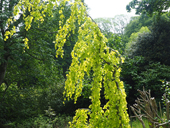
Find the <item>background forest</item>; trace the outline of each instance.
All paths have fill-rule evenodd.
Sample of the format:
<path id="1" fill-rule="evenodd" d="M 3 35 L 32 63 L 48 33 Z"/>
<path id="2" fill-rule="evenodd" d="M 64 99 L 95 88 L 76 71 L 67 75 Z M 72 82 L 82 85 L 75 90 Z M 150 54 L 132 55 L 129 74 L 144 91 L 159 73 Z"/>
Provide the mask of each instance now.
<path id="1" fill-rule="evenodd" d="M 33 22 L 31 28 L 26 32 L 22 13 L 16 18 L 16 22 L 8 28 L 6 25 L 7 20 L 13 15 L 13 9 L 19 0 L 0 0 L 0 127 L 34 128 L 39 127 L 58 127 L 63 128 L 68 126 L 68 122 L 72 120 L 76 110 L 79 108 L 87 108 L 91 103 L 90 97 L 91 91 L 91 82 L 93 78 L 93 75 L 86 75 L 83 83 L 83 87 L 81 95 L 78 99 L 76 105 L 72 99 L 63 103 L 64 99 L 63 94 L 65 83 L 71 62 L 72 62 L 71 53 L 75 44 L 78 39 L 78 29 L 81 24 L 75 21 L 76 25 L 75 32 L 71 31 L 68 33 L 70 34 L 64 46 L 64 56 L 56 58 L 56 50 L 53 42 L 59 29 L 62 24 L 59 23 L 60 8 L 64 8 L 63 13 L 65 17 L 64 22 L 71 16 L 71 8 L 69 3 L 52 9 L 53 17 L 47 15 L 41 25 L 36 22 Z M 169 0 L 153 0 L 147 3 L 143 0 L 141 1 L 133 0 L 127 7 L 127 12 L 134 8 L 139 16 L 131 17 L 129 21 L 129 16 L 123 15 L 118 15 L 113 18 L 103 18 L 93 19 L 108 40 L 107 45 L 111 48 L 118 51 L 125 59 L 123 64 L 120 65 L 122 70 L 120 78 L 123 82 L 127 97 L 128 109 L 129 116 L 133 115 L 129 107 L 132 106 L 139 95 L 138 89 L 151 90 L 152 97 L 155 97 L 157 103 L 161 102 L 161 106 L 164 106 L 165 99 L 163 100 L 162 95 L 166 92 L 169 98 L 170 90 L 169 92 L 170 70 L 170 14 L 168 11 L 170 4 Z M 5 32 L 12 29 L 13 25 L 17 27 L 17 31 L 15 35 L 6 40 Z M 101 106 L 107 102 L 104 97 L 104 88 L 101 89 Z M 26 37 L 29 40 L 28 45 L 23 42 Z M 26 15 L 29 15 L 30 11 L 26 11 Z"/>

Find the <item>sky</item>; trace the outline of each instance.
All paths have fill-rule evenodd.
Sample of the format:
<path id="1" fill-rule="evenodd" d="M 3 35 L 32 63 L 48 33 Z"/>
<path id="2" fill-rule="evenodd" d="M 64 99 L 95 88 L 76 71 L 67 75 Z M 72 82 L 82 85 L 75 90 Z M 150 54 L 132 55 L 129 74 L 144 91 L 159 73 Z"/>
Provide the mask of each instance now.
<path id="1" fill-rule="evenodd" d="M 133 16 L 135 15 L 135 10 L 132 10 L 131 14 L 130 12 L 129 14 L 126 10 L 126 5 L 133 0 L 84 0 L 84 1 L 90 9 L 89 12 L 89 14 L 93 19 L 98 18 L 112 18 L 117 15 L 124 14 L 130 15 Z"/>

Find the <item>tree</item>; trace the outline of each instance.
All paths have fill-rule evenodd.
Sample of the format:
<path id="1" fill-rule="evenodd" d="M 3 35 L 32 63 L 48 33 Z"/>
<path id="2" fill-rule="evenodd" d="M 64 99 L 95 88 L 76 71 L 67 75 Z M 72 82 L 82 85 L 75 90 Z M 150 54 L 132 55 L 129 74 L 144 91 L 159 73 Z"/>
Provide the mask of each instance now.
<path id="1" fill-rule="evenodd" d="M 126 15 L 122 15 L 124 14 L 120 15 L 117 15 L 113 18 L 100 18 L 94 19 L 95 21 L 101 29 L 102 31 L 103 32 L 109 34 L 110 32 L 121 35 L 124 34 L 124 30 L 125 26 L 129 23 L 130 19 L 130 17 Z"/>
<path id="2" fill-rule="evenodd" d="M 116 31 L 122 35 L 124 34 L 124 31 L 126 26 L 129 22 L 130 20 L 130 16 L 126 15 L 122 15 L 124 14 L 120 15 L 116 15 L 114 18 L 115 22 L 116 25 L 115 26 Z"/>
<path id="3" fill-rule="evenodd" d="M 152 95 L 153 95 L 158 99 L 160 100 L 160 98 L 164 91 L 160 91 L 161 85 L 162 84 L 159 80 L 164 79 L 169 80 L 169 73 L 170 73 L 169 69 L 170 61 L 169 50 L 169 46 L 170 40 L 168 34 L 170 31 L 170 26 L 169 28 L 170 22 L 169 23 L 170 20 L 168 14 L 163 14 L 165 15 L 160 16 L 160 20 L 156 22 L 151 26 L 150 27 L 150 32 L 147 28 L 143 27 L 144 28 L 142 33 L 139 33 L 141 32 L 131 34 L 131 37 L 129 43 L 127 43 L 126 51 L 127 55 L 125 62 L 122 67 L 122 77 L 121 77 L 125 84 L 126 91 L 128 91 L 129 92 L 127 98 L 128 103 L 133 103 L 134 99 L 135 96 L 135 99 L 137 94 L 136 90 L 138 89 L 142 89 L 142 85 L 143 86 L 148 89 L 152 89 Z"/>
<path id="4" fill-rule="evenodd" d="M 12 15 L 12 5 L 15 5 L 15 3 L 19 2 L 15 0 L 8 5 L 6 4 L 9 2 L 2 0 L 1 0 L 0 7 L 0 13 L 5 15 L 1 15 L 0 24 L 1 36 L 0 34 L 2 41 L 1 39 L 1 44 L 0 49 L 1 47 L 0 51 L 1 49 L 0 59 L 1 57 L 0 66 L 0 85 L 1 85 L 5 76 L 6 69 L 7 67 L 7 63 L 9 59 L 10 50 L 7 45 L 11 42 L 8 42 L 3 40 L 5 36 L 5 31 L 7 30 L 4 30 L 5 28 L 6 21 L 9 17 L 10 16 Z M 15 23 L 15 25 L 16 27 L 19 23 L 19 19 L 18 22 Z M 6 12 L 5 13 L 5 8 L 7 8 Z M 13 40 L 15 41 L 14 38 Z"/>
<path id="5" fill-rule="evenodd" d="M 135 103 L 135 99 L 139 96 L 138 89 L 142 89 L 143 87 L 148 90 L 151 90 L 152 94 L 157 100 L 158 103 L 159 101 L 160 103 L 161 99 L 162 94 L 163 96 L 164 90 L 161 90 L 161 88 L 162 82 L 159 80 L 169 80 L 170 71 L 170 67 L 169 66 L 160 64 L 160 62 L 155 62 L 149 61 L 151 62 L 145 61 L 145 58 L 141 56 L 135 56 L 132 58 L 126 58 L 125 61 L 122 66 L 121 79 L 122 80 L 124 81 L 124 84 L 127 96 L 127 101 L 129 105 L 131 105 Z"/>
<path id="6" fill-rule="evenodd" d="M 142 34 L 149 33 L 150 33 L 150 29 L 149 31 L 148 27 L 143 27 L 138 31 L 140 32 L 132 33 L 129 39 L 129 41 L 126 45 L 125 51 L 125 55 L 130 56 L 133 52 L 134 50 L 135 52 L 135 48 L 134 45 L 136 44 L 138 37 L 142 35 Z"/>
<path id="7" fill-rule="evenodd" d="M 60 69 L 61 68 L 55 56 L 55 52 L 54 43 L 52 43 L 53 39 L 55 38 L 56 32 L 59 27 L 56 18 L 55 23 L 52 17 L 46 16 L 43 23 L 38 27 L 36 23 L 32 23 L 32 27 L 27 32 L 25 29 L 24 21 L 22 17 L 18 17 L 18 19 L 15 23 L 8 27 L 5 23 L 12 14 L 13 9 L 15 5 L 16 5 L 18 1 L 11 1 L 0 1 L 4 4 L 1 6 L 2 10 L 0 14 L 3 20 L 1 22 L 3 23 L 0 30 L 1 34 L 0 35 L 0 64 L 3 68 L 3 63 L 7 64 L 7 66 L 4 73 L 0 67 L 0 74 L 6 74 L 2 82 L 3 82 L 0 86 L 0 111 L 1 115 L 0 118 L 0 122 L 4 122 L 5 118 L 8 121 L 13 121 L 13 119 L 17 120 L 18 117 L 24 119 L 29 117 L 27 116 L 37 115 L 33 111 L 37 109 L 37 113 L 39 109 L 37 103 L 37 94 L 33 99 L 30 92 L 43 88 L 43 89 L 53 85 L 57 84 L 59 80 L 63 79 Z M 5 41 L 4 42 L 5 36 L 2 36 L 4 32 L 10 30 L 11 26 L 16 25 L 19 21 L 16 33 L 14 36 Z M 27 37 L 29 41 L 29 46 L 25 47 L 23 39 Z M 9 59 L 5 60 L 5 56 L 8 52 Z M 23 109 L 30 109 L 30 112 L 24 112 Z M 25 95 L 29 95 L 30 97 L 28 100 Z M 11 14 L 8 13 L 9 9 L 11 12 Z M 29 15 L 28 11 L 25 15 Z M 69 8 L 65 7 L 66 11 Z M 8 7 L 10 4 L 11 8 Z M 48 29 L 50 29 L 50 33 Z M 29 47 L 29 49 L 26 48 Z M 44 112 L 44 110 L 41 111 Z"/>
<path id="8" fill-rule="evenodd" d="M 145 14 L 141 14 L 140 16 L 136 16 L 132 17 L 131 18 L 130 22 L 126 25 L 124 33 L 124 37 L 125 36 L 129 38 L 130 38 L 131 34 L 134 33 L 138 32 L 143 26 L 147 26 L 148 28 L 152 25 L 154 20 L 153 21 L 153 17 L 150 17 Z"/>
<path id="9" fill-rule="evenodd" d="M 93 20 L 98 24 L 98 25 L 103 33 L 105 33 L 109 34 L 110 32 L 114 32 L 115 33 L 114 27 L 115 25 L 113 21 L 113 18 L 97 18 Z"/>
<path id="10" fill-rule="evenodd" d="M 88 107 L 92 110 L 90 111 L 82 109 L 77 110 L 76 115 L 70 125 L 72 127 L 87 127 L 88 125 L 91 127 L 116 127 L 114 128 L 123 127 L 129 127 L 129 121 L 127 112 L 126 101 L 126 96 L 125 91 L 123 85 L 119 78 L 120 73 L 120 69 L 119 64 L 121 64 L 123 59 L 118 52 L 106 46 L 107 39 L 103 35 L 98 27 L 86 13 L 86 8 L 80 0 L 75 0 L 75 2 L 71 3 L 71 16 L 67 19 L 65 23 L 63 22 L 65 18 L 63 14 L 63 8 L 59 9 L 60 18 L 59 25 L 60 27 L 56 36 L 55 45 L 57 58 L 60 54 L 63 58 L 63 47 L 66 41 L 66 37 L 71 35 L 67 34 L 71 31 L 75 32 L 75 20 L 78 19 L 78 24 L 82 24 L 79 28 L 78 32 L 79 34 L 78 38 L 71 54 L 73 59 L 72 58 L 72 63 L 69 69 L 69 74 L 67 75 L 67 79 L 65 83 L 65 89 L 66 89 L 64 93 L 68 99 L 73 98 L 76 102 L 78 97 L 81 95 L 83 85 L 82 84 L 85 74 L 89 74 L 92 69 L 93 73 L 93 82 L 91 82 L 92 88 L 91 87 L 92 92 L 90 97 L 92 104 Z M 53 0 L 49 0 L 45 3 L 38 0 L 33 1 L 25 0 L 21 0 L 14 8 L 14 16 L 17 16 L 19 12 L 23 12 L 23 14 L 28 10 L 30 14 L 26 17 L 23 15 L 25 21 L 25 28 L 26 30 L 30 29 L 33 18 L 35 22 L 44 21 L 44 13 L 51 15 L 52 13 L 51 9 L 59 4 L 64 6 L 67 0 L 61 0 L 57 2 Z M 102 86 L 102 82 L 105 89 L 105 98 L 108 102 L 106 104 L 103 108 L 100 105 L 100 91 Z M 5 40 L 14 34 L 14 30 L 12 31 L 7 31 L 5 35 L 6 36 Z M 90 116 L 89 125 L 87 122 L 87 114 L 91 115 Z M 13 18 L 10 18 L 8 24 L 9 25 L 14 21 Z M 27 38 L 24 39 L 26 46 L 27 46 L 28 42 Z"/>
<path id="11" fill-rule="evenodd" d="M 146 33 L 139 35 L 135 44 L 135 45 L 132 47 L 136 49 L 131 53 L 131 57 L 138 56 L 142 56 L 144 57 L 146 61 L 160 62 L 161 64 L 170 65 L 169 47 L 170 39 L 168 34 L 170 31 L 170 26 L 169 28 L 170 22 L 170 18 L 169 16 L 164 14 L 160 18 L 160 20 L 153 25 L 150 33 Z"/>
<path id="12" fill-rule="evenodd" d="M 132 0 L 126 7 L 127 11 L 130 12 L 132 8 L 133 9 L 136 9 L 136 14 L 146 13 L 151 16 L 153 15 L 151 14 L 158 13 L 158 15 L 160 15 L 164 13 L 165 12 L 167 12 L 170 6 L 170 4 L 169 0 L 146 0 L 148 1 L 144 0 Z"/>
<path id="13" fill-rule="evenodd" d="M 15 19 L 16 21 L 10 24 L 12 25 L 8 26 L 6 25 L 8 18 L 13 17 L 13 11 L 14 7 L 19 1 L 20 0 L 7 1 L 1 0 L 0 10 L 1 18 L 1 26 L 0 30 L 2 39 L 0 45 L 0 51 L 1 49 L 0 56 L 0 86 L 3 82 L 10 86 L 11 82 L 17 82 L 13 76 L 15 76 L 19 78 L 23 76 L 22 75 L 18 76 L 18 71 L 19 73 L 18 69 L 22 70 L 22 68 L 23 60 L 28 60 L 26 59 L 28 56 L 31 57 L 33 59 L 32 62 L 38 63 L 37 60 L 42 61 L 44 61 L 46 56 L 46 60 L 49 58 L 50 54 L 44 54 L 47 55 L 43 57 L 41 53 L 37 54 L 34 51 L 38 49 L 43 49 L 48 45 L 47 42 L 44 42 L 44 44 L 39 46 L 38 45 L 34 45 L 32 48 L 33 40 L 28 48 L 28 45 L 23 41 L 24 37 L 26 42 L 27 42 L 28 35 L 29 35 L 27 31 L 25 31 L 24 26 L 23 14 L 21 14 Z M 9 33 L 10 30 L 16 34 L 14 36 L 9 39 L 5 39 L 7 36 L 5 34 Z M 35 57 L 37 59 L 36 62 L 34 61 Z M 29 15 L 28 12 L 24 15 Z M 25 47 L 27 48 L 29 49 L 25 49 Z M 33 69 L 30 71 L 34 71 Z M 10 83 L 10 79 L 12 80 Z M 28 62 L 27 65 L 29 65 Z M 27 72 L 26 69 L 25 72 Z M 7 75 L 5 74 L 8 74 L 8 77 Z"/>
<path id="14" fill-rule="evenodd" d="M 25 88 L 27 87 L 47 85 L 48 85 L 55 81 L 52 79 L 58 79 L 59 70 L 58 69 L 59 65 L 56 60 L 55 55 L 54 43 L 51 43 L 55 37 L 54 33 L 44 32 L 43 29 L 47 31 L 47 25 L 51 26 L 53 25 L 53 29 L 50 30 L 54 32 L 57 28 L 56 24 L 54 28 L 54 26 L 51 22 L 47 22 L 52 24 L 48 24 L 44 25 L 45 24 L 47 20 L 51 21 L 50 16 L 43 20 L 45 20 L 43 26 L 45 28 L 38 29 L 38 27 L 35 22 L 31 25 L 34 26 L 28 31 L 25 30 L 24 22 L 23 18 L 23 14 L 21 14 L 17 17 L 16 21 L 9 26 L 6 25 L 7 19 L 14 15 L 12 14 L 14 6 L 19 2 L 17 1 L 2 1 L 1 10 L 2 21 L 1 28 L 1 35 L 2 39 L 0 45 L 0 67 L 1 65 L 0 72 L 1 75 L 0 80 L 0 85 L 2 85 L 2 82 L 6 84 L 6 88 L 7 90 L 9 86 L 13 84 L 17 84 L 19 88 Z M 17 30 L 14 36 L 10 38 L 5 41 L 5 32 L 9 32 L 9 31 L 14 25 L 17 29 Z M 25 45 L 23 39 L 26 37 L 30 40 L 29 44 L 29 48 L 26 44 Z M 28 11 L 25 15 L 29 15 Z M 10 13 L 7 12 L 10 11 Z M 48 80 L 47 78 L 48 75 Z"/>

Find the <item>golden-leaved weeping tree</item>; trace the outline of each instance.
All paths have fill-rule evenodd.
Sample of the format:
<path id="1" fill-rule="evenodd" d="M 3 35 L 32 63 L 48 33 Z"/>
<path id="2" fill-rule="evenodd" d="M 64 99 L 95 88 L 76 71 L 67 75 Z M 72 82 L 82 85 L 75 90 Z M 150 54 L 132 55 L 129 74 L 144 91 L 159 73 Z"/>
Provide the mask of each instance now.
<path id="1" fill-rule="evenodd" d="M 23 13 L 25 23 L 25 29 L 28 31 L 30 28 L 33 21 L 38 22 L 43 22 L 45 16 L 48 15 L 52 16 L 52 9 L 56 8 L 60 5 L 59 15 L 60 14 L 59 20 L 60 19 L 59 23 L 60 27 L 56 36 L 55 45 L 56 53 L 56 57 L 63 56 L 63 47 L 66 41 L 66 35 L 68 38 L 70 31 L 74 32 L 76 27 L 74 22 L 77 21 L 80 26 L 78 32 L 78 39 L 73 49 L 71 54 L 72 58 L 72 63 L 69 69 L 69 73 L 67 75 L 67 79 L 65 83 L 65 89 L 64 94 L 68 100 L 74 98 L 76 104 L 77 99 L 81 94 L 83 86 L 83 81 L 85 74 L 89 75 L 93 71 L 93 80 L 91 83 L 92 87 L 91 90 L 92 92 L 90 98 L 92 103 L 89 107 L 89 109 L 78 109 L 75 116 L 70 124 L 70 127 L 77 128 L 84 128 L 88 127 L 93 128 L 129 128 L 129 118 L 127 112 L 127 107 L 126 96 L 124 88 L 123 83 L 119 78 L 121 70 L 119 66 L 122 63 L 123 59 L 118 52 L 110 48 L 106 45 L 107 40 L 100 30 L 96 23 L 88 16 L 86 12 L 86 8 L 81 0 L 75 0 L 72 3 L 71 0 L 20 0 L 14 8 L 13 17 L 9 18 L 7 24 L 8 26 L 15 21 L 15 19 L 19 13 Z M 63 14 L 64 6 L 66 2 L 69 2 L 71 9 L 71 16 L 64 22 L 65 17 Z M 100 92 L 103 85 L 104 89 L 104 92 L 107 103 L 101 108 L 100 96 Z M 5 35 L 6 36 L 5 40 L 9 38 L 16 32 L 16 28 L 14 26 L 11 31 L 7 31 Z M 29 40 L 26 37 L 24 40 L 26 48 L 30 48 L 28 44 Z M 30 12 L 28 16 L 24 15 L 25 12 Z M 88 116 L 91 118 L 88 120 Z"/>

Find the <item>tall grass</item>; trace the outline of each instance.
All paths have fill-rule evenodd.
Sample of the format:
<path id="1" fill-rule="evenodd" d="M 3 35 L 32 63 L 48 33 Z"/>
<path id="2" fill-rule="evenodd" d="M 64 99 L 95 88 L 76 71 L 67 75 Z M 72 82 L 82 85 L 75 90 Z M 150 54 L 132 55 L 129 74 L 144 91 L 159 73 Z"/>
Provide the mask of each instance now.
<path id="1" fill-rule="evenodd" d="M 138 119 L 134 119 L 130 122 L 131 128 L 143 128 L 142 124 L 141 123 Z M 143 120 L 145 124 L 146 128 L 149 128 L 149 124 L 147 119 L 144 118 Z"/>

